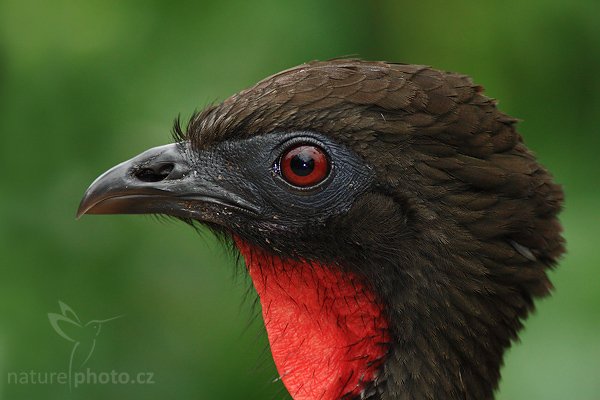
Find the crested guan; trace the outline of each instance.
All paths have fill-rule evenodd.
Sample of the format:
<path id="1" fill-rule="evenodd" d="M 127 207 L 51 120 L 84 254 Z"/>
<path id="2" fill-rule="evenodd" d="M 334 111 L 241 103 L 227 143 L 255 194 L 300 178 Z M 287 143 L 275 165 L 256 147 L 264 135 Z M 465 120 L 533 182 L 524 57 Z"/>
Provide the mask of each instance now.
<path id="1" fill-rule="evenodd" d="M 493 399 L 504 354 L 534 307 L 532 299 L 549 294 L 552 286 L 546 274 L 565 249 L 557 216 L 563 203 L 563 192 L 524 144 L 515 128 L 516 120 L 496 109 L 496 103 L 466 76 L 421 66 L 345 59 L 304 64 L 268 77 L 254 86 L 194 115 L 184 131 L 177 119 L 174 127 L 175 143 L 150 149 L 102 174 L 83 196 L 78 214 L 156 213 L 203 223 L 236 246 L 243 257 L 262 306 L 262 312 L 275 364 L 286 387 L 295 400 L 320 399 Z"/>

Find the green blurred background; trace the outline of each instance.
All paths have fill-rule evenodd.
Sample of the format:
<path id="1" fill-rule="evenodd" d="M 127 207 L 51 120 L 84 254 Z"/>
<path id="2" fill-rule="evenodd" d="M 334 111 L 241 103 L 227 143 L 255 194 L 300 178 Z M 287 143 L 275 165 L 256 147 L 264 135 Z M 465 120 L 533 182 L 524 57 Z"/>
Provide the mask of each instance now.
<path id="1" fill-rule="evenodd" d="M 233 262 L 209 233 L 198 235 L 182 224 L 158 222 L 150 217 L 122 216 L 86 217 L 77 222 L 73 216 L 85 187 L 103 170 L 143 150 L 170 141 L 171 120 L 180 112 L 186 119 L 195 109 L 226 97 L 268 75 L 308 60 L 354 55 L 366 58 L 425 64 L 469 74 L 486 87 L 488 95 L 500 99 L 501 110 L 524 120 L 519 126 L 526 142 L 566 188 L 567 204 L 562 216 L 569 252 L 552 276 L 556 289 L 553 297 L 538 302 L 538 312 L 529 319 L 521 341 L 507 353 L 498 399 L 600 399 L 600 214 L 599 210 L 600 6 L 599 0 L 421 1 L 235 1 L 189 2 L 101 0 L 73 1 L 0 0 L 0 163 L 2 174 L 0 202 L 0 399 L 274 399 L 287 398 L 273 366 L 260 318 L 252 320 L 252 306 L 243 300 L 248 281 L 234 272 Z M 66 371 L 72 345 L 52 330 L 46 313 L 59 311 L 59 299 L 71 306 L 83 321 L 125 315 L 104 325 L 88 366 L 92 371 L 153 372 L 154 385 L 87 385 L 70 391 L 65 385 L 8 384 L 7 373 L 23 371 Z"/>

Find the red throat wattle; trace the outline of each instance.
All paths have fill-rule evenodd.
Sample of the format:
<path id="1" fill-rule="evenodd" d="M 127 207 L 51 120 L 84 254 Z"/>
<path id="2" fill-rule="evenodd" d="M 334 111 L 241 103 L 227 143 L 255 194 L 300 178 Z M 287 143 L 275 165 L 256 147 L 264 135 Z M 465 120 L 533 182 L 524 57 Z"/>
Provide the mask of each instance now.
<path id="1" fill-rule="evenodd" d="M 387 324 L 380 305 L 373 294 L 356 275 L 340 271 L 337 267 L 292 260 L 284 260 L 236 239 L 236 243 L 244 258 L 254 285 L 260 298 L 264 320 L 274 360 L 282 380 L 294 400 L 337 400 L 359 395 L 367 383 L 374 380 L 387 352 L 389 340 Z"/>

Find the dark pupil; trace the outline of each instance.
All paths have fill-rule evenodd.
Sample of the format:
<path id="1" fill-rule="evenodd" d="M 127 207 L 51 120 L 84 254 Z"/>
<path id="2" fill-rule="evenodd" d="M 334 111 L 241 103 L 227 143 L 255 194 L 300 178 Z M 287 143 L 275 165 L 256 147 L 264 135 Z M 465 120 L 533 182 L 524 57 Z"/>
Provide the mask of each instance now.
<path id="1" fill-rule="evenodd" d="M 306 152 L 301 152 L 293 157 L 291 161 L 291 166 L 290 164 L 291 169 L 296 175 L 301 176 L 306 176 L 310 174 L 314 169 L 314 160 L 311 155 Z"/>

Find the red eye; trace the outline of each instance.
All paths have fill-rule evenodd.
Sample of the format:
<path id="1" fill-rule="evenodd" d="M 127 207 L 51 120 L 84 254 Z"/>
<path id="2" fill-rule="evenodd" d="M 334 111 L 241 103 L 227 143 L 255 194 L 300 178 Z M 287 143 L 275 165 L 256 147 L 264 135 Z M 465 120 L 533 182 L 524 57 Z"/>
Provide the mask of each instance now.
<path id="1" fill-rule="evenodd" d="M 289 183 L 295 186 L 302 187 L 307 187 L 315 185 L 325 179 L 329 173 L 330 167 L 329 159 L 326 154 L 321 148 L 311 145 L 302 144 L 292 148 L 286 151 L 281 157 L 280 166 L 282 177 Z"/>

